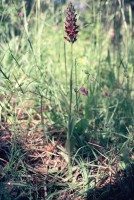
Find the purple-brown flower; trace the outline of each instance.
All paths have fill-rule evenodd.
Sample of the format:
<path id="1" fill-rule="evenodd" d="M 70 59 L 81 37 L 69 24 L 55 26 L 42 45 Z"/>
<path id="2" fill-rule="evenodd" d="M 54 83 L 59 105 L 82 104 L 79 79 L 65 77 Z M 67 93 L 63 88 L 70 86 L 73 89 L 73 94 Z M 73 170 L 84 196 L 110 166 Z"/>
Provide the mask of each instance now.
<path id="1" fill-rule="evenodd" d="M 77 17 L 76 19 L 77 14 L 75 12 L 74 6 L 73 6 L 71 2 L 70 2 L 66 11 L 66 18 L 65 27 L 65 31 L 67 34 L 68 35 L 64 37 L 65 39 L 73 44 L 77 39 L 77 35 L 79 31 L 78 32 L 78 27 L 80 27 L 76 24 L 77 20 Z"/>
<path id="2" fill-rule="evenodd" d="M 86 88 L 82 87 L 81 87 L 79 91 L 81 91 L 79 92 L 85 96 L 88 96 L 88 90 Z"/>

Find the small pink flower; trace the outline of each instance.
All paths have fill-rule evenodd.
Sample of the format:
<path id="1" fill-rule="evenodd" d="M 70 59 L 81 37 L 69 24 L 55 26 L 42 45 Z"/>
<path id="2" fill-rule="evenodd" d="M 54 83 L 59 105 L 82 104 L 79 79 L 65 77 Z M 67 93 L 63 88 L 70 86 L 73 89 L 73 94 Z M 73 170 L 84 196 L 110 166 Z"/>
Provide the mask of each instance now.
<path id="1" fill-rule="evenodd" d="M 68 41 L 70 42 L 70 38 L 67 36 L 63 37 Z"/>
<path id="2" fill-rule="evenodd" d="M 18 15 L 19 17 L 23 17 L 23 13 L 21 12 L 19 12 Z"/>
<path id="3" fill-rule="evenodd" d="M 88 96 L 88 90 L 86 88 L 82 87 L 81 87 L 79 91 L 81 91 L 79 92 L 85 96 Z"/>

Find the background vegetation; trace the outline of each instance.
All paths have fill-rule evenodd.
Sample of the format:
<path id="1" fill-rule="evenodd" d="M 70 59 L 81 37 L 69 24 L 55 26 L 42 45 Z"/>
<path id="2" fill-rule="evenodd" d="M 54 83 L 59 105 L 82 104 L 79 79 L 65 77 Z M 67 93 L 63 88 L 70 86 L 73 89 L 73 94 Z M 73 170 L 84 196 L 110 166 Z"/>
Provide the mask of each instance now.
<path id="1" fill-rule="evenodd" d="M 65 32 L 64 33 L 65 12 L 68 2 L 62 1 L 43 1 L 39 0 L 33 1 L 17 1 L 1 0 L 0 5 L 0 200 L 29 200 L 72 199 L 76 200 L 89 199 L 93 200 L 102 199 L 133 199 L 134 186 L 133 167 L 134 158 L 133 149 L 134 130 L 133 129 L 134 121 L 133 117 L 134 89 L 133 83 L 134 75 L 134 27 L 133 22 L 134 8 L 133 1 L 125 1 L 121 0 L 109 1 L 97 1 L 93 0 L 85 1 L 73 1 L 74 5 L 76 9 L 79 28 L 78 40 L 73 46 L 73 80 L 72 125 L 73 135 L 71 139 L 72 161 L 71 171 L 68 168 L 68 148 L 66 142 L 68 127 L 69 97 L 69 83 L 71 63 L 70 52 L 70 44 L 64 40 Z M 83 95 L 79 89 L 83 87 L 88 91 L 88 95 Z"/>

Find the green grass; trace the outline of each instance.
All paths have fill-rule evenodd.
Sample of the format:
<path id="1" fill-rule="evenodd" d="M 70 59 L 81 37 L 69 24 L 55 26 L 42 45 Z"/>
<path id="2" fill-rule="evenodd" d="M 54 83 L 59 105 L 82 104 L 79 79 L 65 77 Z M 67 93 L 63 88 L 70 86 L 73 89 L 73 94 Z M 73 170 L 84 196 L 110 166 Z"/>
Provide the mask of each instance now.
<path id="1" fill-rule="evenodd" d="M 11 2 L 7 5 L 2 1 L 0 8 L 0 124 L 1 128 L 0 133 L 0 200 L 17 200 L 21 199 L 36 200 L 44 199 L 48 200 L 59 199 L 72 199 L 76 200 L 81 199 L 107 199 L 112 187 L 117 188 L 117 193 L 120 192 L 124 195 L 132 195 L 131 189 L 132 181 L 134 154 L 133 156 L 134 137 L 133 124 L 134 120 L 133 116 L 134 108 L 134 88 L 133 84 L 134 74 L 134 43 L 132 31 L 133 27 L 132 11 L 130 6 L 121 7 L 121 4 L 115 8 L 108 0 L 106 4 L 99 1 L 97 3 L 93 0 L 89 3 L 83 4 L 87 6 L 86 11 L 78 10 L 78 24 L 80 24 L 80 31 L 78 36 L 78 40 L 73 46 L 73 67 L 72 110 L 69 114 L 69 84 L 71 65 L 70 48 L 70 44 L 64 40 L 65 33 L 64 26 L 65 17 L 64 12 L 67 5 L 61 6 L 55 11 L 52 4 L 47 4 L 47 9 L 42 13 L 39 0 L 27 17 L 24 3 L 20 2 Z M 71 114 L 71 124 L 73 132 L 73 136 L 70 142 L 72 154 L 72 159 L 71 174 L 68 168 L 68 150 L 66 144 L 66 140 L 68 128 L 68 115 Z M 84 86 L 88 91 L 88 97 L 80 94 L 79 89 Z M 17 16 L 19 12 L 23 13 L 22 17 Z M 127 188 L 120 191 L 119 188 L 125 188 L 125 184 Z M 124 176 L 128 177 L 127 184 Z"/>

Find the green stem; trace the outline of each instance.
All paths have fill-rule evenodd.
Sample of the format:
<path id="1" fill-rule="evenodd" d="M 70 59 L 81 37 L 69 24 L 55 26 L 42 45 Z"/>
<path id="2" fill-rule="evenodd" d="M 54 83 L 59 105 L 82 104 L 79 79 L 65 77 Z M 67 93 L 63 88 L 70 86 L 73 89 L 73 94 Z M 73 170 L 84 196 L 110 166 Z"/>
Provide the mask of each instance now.
<path id="1" fill-rule="evenodd" d="M 41 95 L 40 99 L 41 97 L 41 122 L 43 128 L 44 126 L 44 121 L 43 108 L 43 96 Z"/>
<path id="2" fill-rule="evenodd" d="M 64 57 L 65 69 L 66 82 L 66 91 L 67 89 L 67 71 L 66 58 L 66 46 L 64 41 Z"/>
<path id="3" fill-rule="evenodd" d="M 45 138 L 48 143 L 48 138 L 46 134 L 44 120 L 43 107 L 43 96 L 41 94 L 40 98 L 40 102 L 41 108 L 40 107 L 41 117 L 41 123 L 45 137 Z"/>
<path id="4" fill-rule="evenodd" d="M 71 64 L 70 79 L 70 94 L 69 109 L 69 115 L 68 130 L 67 142 L 68 148 L 68 156 L 69 166 L 71 166 L 71 145 L 72 129 L 72 94 L 73 90 L 72 92 L 73 88 L 73 44 L 71 44 Z"/>
<path id="5" fill-rule="evenodd" d="M 78 86 L 77 81 L 77 69 L 76 58 L 75 61 L 75 85 L 76 99 L 76 112 L 78 112 L 78 91 L 77 84 Z"/>

